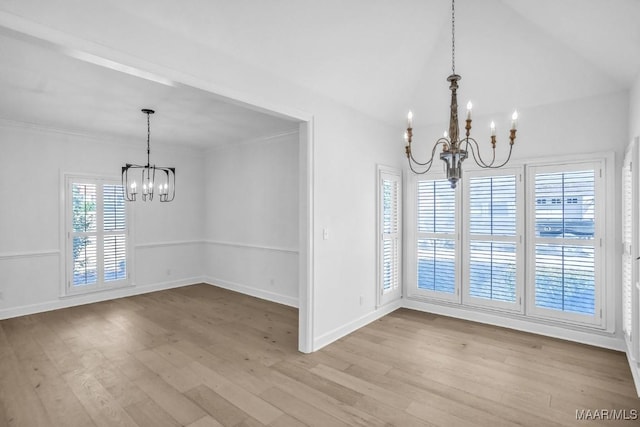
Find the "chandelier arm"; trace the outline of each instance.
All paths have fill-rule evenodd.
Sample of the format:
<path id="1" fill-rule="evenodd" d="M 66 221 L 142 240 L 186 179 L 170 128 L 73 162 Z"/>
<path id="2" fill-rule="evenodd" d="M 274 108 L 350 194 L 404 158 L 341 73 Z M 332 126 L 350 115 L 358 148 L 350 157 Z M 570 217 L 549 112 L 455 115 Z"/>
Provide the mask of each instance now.
<path id="1" fill-rule="evenodd" d="M 473 144 L 469 144 L 467 141 L 467 146 L 469 147 L 475 162 L 480 167 L 484 169 L 497 169 L 502 167 L 506 165 L 510 160 L 512 153 L 513 145 L 510 145 L 508 156 L 504 162 L 498 165 L 493 165 L 495 158 L 495 150 L 494 153 L 494 157 L 491 163 L 489 164 L 484 163 L 481 158 L 479 153 L 479 149 L 477 142 L 471 138 L 467 138 L 472 140 L 476 144 L 476 148 L 474 149 Z M 478 158 L 476 156 L 476 150 L 478 150 Z M 480 158 L 480 163 L 477 159 Z"/>
<path id="2" fill-rule="evenodd" d="M 436 147 L 440 144 L 447 145 L 451 145 L 449 140 L 447 138 L 441 137 L 436 142 L 432 151 L 433 152 L 435 152 Z"/>
<path id="3" fill-rule="evenodd" d="M 123 198 L 127 201 L 134 201 L 135 199 L 135 195 L 133 194 L 129 195 L 127 184 L 128 186 L 128 171 L 130 167 L 129 163 L 126 166 L 122 167 L 121 178 L 121 189 L 123 193 Z"/>
<path id="4" fill-rule="evenodd" d="M 410 152 L 410 157 L 412 161 L 416 164 L 420 166 L 426 166 L 432 164 L 433 161 L 435 157 L 435 152 L 437 148 L 437 146 L 441 144 L 445 145 L 449 143 L 445 138 L 440 138 L 436 143 L 432 149 L 431 157 L 428 161 L 423 163 L 416 160 L 413 156 L 413 152 Z"/>
<path id="5" fill-rule="evenodd" d="M 490 166 L 490 168 L 495 169 L 500 168 L 506 165 L 510 160 L 512 153 L 513 145 L 510 145 L 510 147 L 508 155 L 506 159 L 502 164 L 494 166 Z"/>
<path id="6" fill-rule="evenodd" d="M 158 167 L 157 169 L 162 171 L 166 176 L 166 180 L 165 189 L 160 191 L 160 202 L 170 202 L 174 200 L 175 196 L 175 168 L 171 167 Z"/>
<path id="7" fill-rule="evenodd" d="M 412 152 L 410 154 L 410 160 L 415 164 L 421 166 L 426 166 L 432 163 L 433 161 L 434 156 L 432 155 L 431 159 L 426 162 L 420 162 L 415 159 Z"/>
<path id="8" fill-rule="evenodd" d="M 410 169 L 414 174 L 418 175 L 422 175 L 428 172 L 431 168 L 433 164 L 434 163 L 429 164 L 429 165 L 425 170 L 421 171 L 417 171 L 414 167 L 411 161 L 409 159 L 409 165 Z"/>
<path id="9" fill-rule="evenodd" d="M 484 168 L 491 168 L 492 163 L 488 164 L 483 161 L 481 157 L 478 142 L 471 138 L 468 138 L 466 148 L 467 148 L 467 151 L 470 151 L 475 162 L 479 167 Z M 494 155 L 493 160 L 495 160 L 495 150 Z M 470 139 L 472 143 L 469 142 Z M 474 146 L 475 143 L 475 148 Z M 476 153 L 477 150 L 477 155 Z"/>
<path id="10" fill-rule="evenodd" d="M 483 168 L 491 168 L 495 161 L 495 147 L 493 150 L 493 155 L 491 163 L 486 163 L 481 157 L 479 145 L 476 140 L 470 137 L 465 138 L 466 145 L 465 149 L 471 148 L 472 155 L 477 165 Z M 477 155 L 475 154 L 477 150 Z M 475 148 L 474 146 L 475 143 Z"/>

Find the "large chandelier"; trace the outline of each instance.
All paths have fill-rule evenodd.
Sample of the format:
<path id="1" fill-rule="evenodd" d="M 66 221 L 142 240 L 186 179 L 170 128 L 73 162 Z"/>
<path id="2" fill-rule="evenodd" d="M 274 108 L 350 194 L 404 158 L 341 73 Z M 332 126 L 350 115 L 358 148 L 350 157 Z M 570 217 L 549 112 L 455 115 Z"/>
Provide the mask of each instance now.
<path id="1" fill-rule="evenodd" d="M 158 195 L 160 202 L 170 202 L 174 200 L 175 194 L 175 168 L 158 166 L 150 164 L 150 115 L 156 112 L 150 109 L 142 109 L 141 111 L 147 115 L 147 162 L 145 166 L 127 163 L 122 169 L 122 183 L 124 199 L 128 201 L 136 201 L 140 192 L 142 201 L 153 201 L 154 194 Z"/>
<path id="2" fill-rule="evenodd" d="M 452 30 L 452 73 L 447 79 L 450 84 L 451 95 L 449 131 L 437 140 L 431 151 L 431 158 L 425 162 L 419 162 L 414 158 L 411 148 L 412 136 L 413 138 L 412 127 L 413 113 L 409 112 L 407 118 L 407 129 L 404 135 L 406 154 L 410 168 L 415 174 L 424 174 L 431 169 L 438 145 L 443 145 L 439 158 L 445 162 L 446 175 L 453 189 L 462 176 L 462 164 L 470 152 L 476 164 L 482 168 L 499 168 L 507 164 L 510 159 L 514 142 L 516 137 L 517 111 L 513 112 L 510 133 L 509 152 L 505 162 L 495 165 L 496 131 L 494 121 L 490 126 L 491 131 L 492 159 L 487 163 L 481 158 L 479 144 L 470 135 L 472 102 L 467 103 L 466 127 L 465 125 L 466 134 L 464 138 L 460 139 L 459 134 L 457 96 L 458 82 L 462 76 L 455 74 L 455 0 L 452 0 L 451 16 Z"/>

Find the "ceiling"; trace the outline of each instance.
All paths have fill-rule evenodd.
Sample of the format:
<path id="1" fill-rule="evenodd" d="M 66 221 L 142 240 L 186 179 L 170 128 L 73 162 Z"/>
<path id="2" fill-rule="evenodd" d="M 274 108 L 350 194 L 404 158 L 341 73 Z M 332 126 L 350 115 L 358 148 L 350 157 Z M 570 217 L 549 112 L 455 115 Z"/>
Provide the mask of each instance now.
<path id="1" fill-rule="evenodd" d="M 92 40 L 105 44 L 114 30 L 113 19 L 117 19 L 121 28 L 138 28 L 159 31 L 238 60 L 242 63 L 399 127 L 408 108 L 414 110 L 416 126 L 446 121 L 449 91 L 446 78 L 451 72 L 451 3 L 447 0 L 277 0 L 266 2 L 255 0 L 194 0 L 187 2 L 113 0 L 109 2 L 65 1 L 67 9 L 56 2 L 26 0 L 10 2 L 13 13 L 62 27 L 70 20 Z M 462 75 L 459 93 L 460 103 L 473 99 L 476 114 L 506 114 L 516 107 L 520 109 L 628 90 L 640 72 L 640 0 L 456 0 L 456 72 Z M 0 67 L 0 118 L 118 136 L 146 133 L 140 108 L 156 108 L 151 134 L 165 141 L 204 147 L 296 130 L 298 122 L 182 85 L 169 86 L 74 58 L 28 39 L 0 33 L 0 51 L 5 59 Z"/>
<path id="2" fill-rule="evenodd" d="M 139 141 L 143 147 L 147 132 L 146 116 L 140 111 L 144 107 L 157 111 L 150 117 L 151 143 L 175 144 L 203 148 L 254 140 L 298 130 L 298 121 L 256 109 L 211 93 L 131 69 L 124 72 L 113 69 L 120 68 L 120 64 L 110 64 L 77 52 L 64 52 L 46 43 L 6 31 L 0 34 L 0 57 L 13 59 L 0 65 L 0 91 L 2 98 L 0 105 L 0 118 L 9 121 L 89 135 L 96 135 L 133 143 Z"/>

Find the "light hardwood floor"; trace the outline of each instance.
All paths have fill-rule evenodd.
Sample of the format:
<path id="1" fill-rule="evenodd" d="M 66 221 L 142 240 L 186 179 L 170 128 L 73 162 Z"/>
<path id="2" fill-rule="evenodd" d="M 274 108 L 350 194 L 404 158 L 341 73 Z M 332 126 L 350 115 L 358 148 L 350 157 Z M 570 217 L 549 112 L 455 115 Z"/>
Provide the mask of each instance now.
<path id="1" fill-rule="evenodd" d="M 490 426 L 621 425 L 625 422 L 575 421 L 577 409 L 640 409 L 624 354 L 520 332 L 401 309 L 309 356 L 297 352 L 297 310 L 207 285 L 193 286 L 0 321 L 0 425 L 5 426 L 259 426 L 384 426 Z"/>

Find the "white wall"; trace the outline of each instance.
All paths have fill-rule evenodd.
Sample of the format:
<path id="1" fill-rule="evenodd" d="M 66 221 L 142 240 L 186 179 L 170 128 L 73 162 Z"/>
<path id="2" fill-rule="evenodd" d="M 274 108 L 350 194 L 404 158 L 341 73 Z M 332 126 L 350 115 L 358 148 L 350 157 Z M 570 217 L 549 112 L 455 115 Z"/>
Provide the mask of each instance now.
<path id="1" fill-rule="evenodd" d="M 3 24 L 67 48 L 76 49 L 165 77 L 169 79 L 285 114 L 295 118 L 312 121 L 311 162 L 309 166 L 313 190 L 311 204 L 312 228 L 310 238 L 309 288 L 309 306 L 303 309 L 313 314 L 310 323 L 311 343 L 305 350 L 315 349 L 351 331 L 382 314 L 375 311 L 375 174 L 377 162 L 400 168 L 403 157 L 401 137 L 403 112 L 399 112 L 398 127 L 390 127 L 307 89 L 303 88 L 210 47 L 166 30 L 150 22 L 123 16 L 123 9 L 100 2 L 100 13 L 95 12 L 96 3 L 89 4 L 68 0 L 47 3 L 26 0 L 2 5 L 0 19 Z M 322 241 L 322 228 L 330 229 L 330 240 Z M 113 31 L 113 22 L 118 22 L 117 31 Z"/>
<path id="2" fill-rule="evenodd" d="M 576 332 L 568 329 L 547 324 L 460 309 L 441 308 L 436 305 L 411 301 L 410 307 L 505 326 L 618 349 L 623 348 L 621 309 L 621 167 L 625 149 L 629 141 L 628 134 L 629 95 L 626 91 L 566 102 L 523 109 L 519 110 L 519 125 L 512 159 L 513 163 L 524 163 L 531 160 L 544 159 L 551 161 L 555 159 L 597 153 L 615 153 L 614 165 L 607 165 L 608 177 L 613 178 L 615 184 L 610 186 L 614 193 L 610 199 L 611 215 L 607 217 L 607 254 L 605 254 L 609 277 L 604 283 L 609 309 L 607 323 L 613 334 L 605 334 L 586 332 Z M 471 135 L 477 139 L 484 153 L 490 153 L 489 124 L 492 119 L 496 121 L 498 145 L 498 160 L 504 157 L 508 143 L 509 112 L 498 116 L 475 116 Z M 445 124 L 436 124 L 419 129 L 414 134 L 421 138 L 435 139 L 442 134 Z"/>
<path id="3" fill-rule="evenodd" d="M 287 134 L 238 144 L 231 144 L 207 151 L 205 166 L 205 233 L 206 247 L 204 263 L 204 271 L 208 282 L 270 300 L 298 307 L 299 175 L 299 133 L 295 132 Z"/>
<path id="4" fill-rule="evenodd" d="M 629 108 L 629 133 L 628 137 L 629 141 L 633 138 L 640 135 L 640 74 L 636 79 L 635 83 L 631 89 L 630 93 Z"/>
<path id="5" fill-rule="evenodd" d="M 117 291 L 106 291 L 84 296 L 60 299 L 61 281 L 61 260 L 64 255 L 64 241 L 60 238 L 62 177 L 64 173 L 110 176 L 119 179 L 121 166 L 126 162 L 140 162 L 145 156 L 144 141 L 131 145 L 85 136 L 67 134 L 40 128 L 30 128 L 4 123 L 0 126 L 2 153 L 0 160 L 0 277 L 0 318 L 87 302 L 112 298 L 134 293 L 175 286 L 201 280 L 203 212 L 203 195 L 200 186 L 203 161 L 198 151 L 184 148 L 154 147 L 152 155 L 154 162 L 177 167 L 177 195 L 173 204 L 134 204 L 133 229 L 135 265 L 134 278 L 136 287 Z"/>
<path id="6" fill-rule="evenodd" d="M 392 128 L 349 109 L 335 108 L 322 109 L 322 116 L 316 120 L 315 169 L 315 226 L 313 231 L 315 256 L 315 332 L 316 346 L 322 346 L 356 329 L 383 314 L 384 310 L 376 310 L 376 223 L 377 163 L 401 169 L 404 152 L 402 137 L 402 116 L 396 128 Z M 328 240 L 323 239 L 324 229 L 328 230 Z"/>

